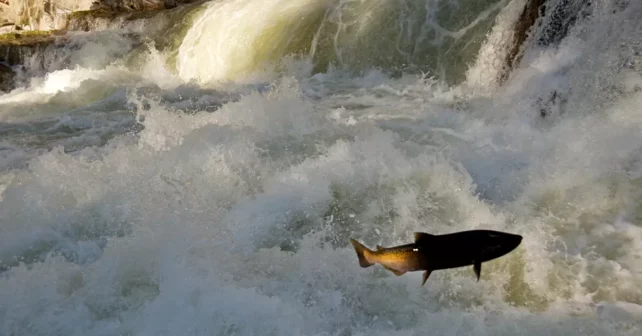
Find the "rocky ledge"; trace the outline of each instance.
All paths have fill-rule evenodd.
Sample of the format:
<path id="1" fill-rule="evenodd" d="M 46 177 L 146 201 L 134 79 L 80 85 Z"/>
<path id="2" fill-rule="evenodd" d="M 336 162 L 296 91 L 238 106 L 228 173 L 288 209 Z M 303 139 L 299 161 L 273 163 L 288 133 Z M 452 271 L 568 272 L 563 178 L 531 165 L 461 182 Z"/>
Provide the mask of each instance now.
<path id="1" fill-rule="evenodd" d="M 27 20 L 23 19 L 13 21 L 18 23 L 7 23 L 7 17 L 12 18 L 7 12 L 6 8 L 13 8 L 8 5 L 9 1 L 19 1 L 15 0 L 0 0 L 0 19 L 4 19 L 4 24 L 0 29 L 0 91 L 6 92 L 14 88 L 16 71 L 27 63 L 47 63 L 46 57 L 56 57 L 56 49 L 65 48 L 74 32 L 95 32 L 108 29 L 116 29 L 125 27 L 130 23 L 153 18 L 159 13 L 168 10 L 172 12 L 178 10 L 177 14 L 181 15 L 182 9 L 177 7 L 188 4 L 197 5 L 208 0 L 112 0 L 94 1 L 87 10 L 81 10 L 62 12 L 57 10 L 55 5 L 70 1 L 79 4 L 86 0 L 56 0 L 44 1 L 45 5 L 40 16 Z M 26 22 L 42 21 L 42 17 L 52 16 L 58 13 L 50 22 L 55 21 L 60 29 L 51 29 L 52 25 L 45 25 L 44 30 L 30 30 L 34 26 L 43 26 L 37 25 L 22 24 Z M 126 38 L 140 41 L 140 37 L 124 28 L 121 33 Z M 13 18 L 20 18 L 16 13 Z M 58 23 L 64 19 L 64 24 Z M 34 58 L 43 58 L 35 61 Z M 27 0 L 29 4 L 33 0 Z M 42 0 L 34 0 L 42 3 Z"/>
<path id="2" fill-rule="evenodd" d="M 76 27 L 93 26 L 92 24 L 83 24 L 82 21 L 113 19 L 124 16 L 133 15 L 154 15 L 151 13 L 190 3 L 199 2 L 199 0 L 101 0 L 97 1 L 85 0 L 0 0 L 0 34 L 14 31 L 27 30 L 39 30 L 43 31 L 56 30 L 75 30 Z"/>
<path id="3" fill-rule="evenodd" d="M 162 11 L 178 7 L 178 6 L 203 1 L 194 0 L 104 0 L 94 2 L 89 10 L 77 11 L 70 14 L 67 19 L 65 29 L 75 31 L 81 31 L 98 30 L 107 27 L 112 27 L 120 25 L 124 22 L 150 18 Z"/>
<path id="4" fill-rule="evenodd" d="M 25 58 L 39 51 L 44 50 L 56 40 L 56 36 L 61 33 L 57 31 L 42 32 L 40 31 L 27 31 L 18 33 L 11 33 L 0 35 L 0 91 L 8 91 L 12 89 L 14 85 L 14 77 L 16 73 L 12 68 L 21 64 Z"/>
<path id="5" fill-rule="evenodd" d="M 15 75 L 14 71 L 8 66 L 2 63 L 0 63 L 0 91 L 10 91 L 13 85 L 13 79 Z"/>

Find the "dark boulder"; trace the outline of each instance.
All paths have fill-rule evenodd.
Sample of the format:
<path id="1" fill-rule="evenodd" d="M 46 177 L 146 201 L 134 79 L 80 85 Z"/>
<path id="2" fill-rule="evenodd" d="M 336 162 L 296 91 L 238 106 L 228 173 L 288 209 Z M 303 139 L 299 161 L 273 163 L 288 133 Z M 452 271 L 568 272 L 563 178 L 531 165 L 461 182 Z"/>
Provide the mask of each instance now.
<path id="1" fill-rule="evenodd" d="M 505 70 L 502 74 L 501 81 L 506 80 L 513 69 L 517 67 L 528 44 L 531 43 L 541 46 L 557 46 L 564 38 L 568 36 L 569 32 L 579 19 L 589 16 L 591 4 L 592 0 L 561 0 L 557 1 L 547 0 L 527 0 L 526 4 L 520 16 L 515 25 L 514 30 L 513 42 L 506 56 L 505 65 Z"/>
<path id="2" fill-rule="evenodd" d="M 13 84 L 15 73 L 12 69 L 12 68 L 2 63 L 0 63 L 0 91 L 7 92 L 11 91 L 13 88 Z"/>

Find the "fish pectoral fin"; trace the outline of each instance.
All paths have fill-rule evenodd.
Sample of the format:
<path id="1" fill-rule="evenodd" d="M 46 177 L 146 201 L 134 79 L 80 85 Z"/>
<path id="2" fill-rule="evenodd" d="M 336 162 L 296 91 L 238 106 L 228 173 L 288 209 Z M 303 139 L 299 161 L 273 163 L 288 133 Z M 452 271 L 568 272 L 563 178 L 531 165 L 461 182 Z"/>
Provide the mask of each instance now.
<path id="1" fill-rule="evenodd" d="M 477 261 L 475 262 L 474 263 L 474 271 L 477 277 L 477 281 L 479 281 L 481 273 L 481 262 Z"/>
<path id="2" fill-rule="evenodd" d="M 425 270 L 425 272 L 423 274 L 422 282 L 421 286 L 423 286 L 429 277 L 432 271 L 432 270 L 427 269 L 429 270 Z"/>
<path id="3" fill-rule="evenodd" d="M 383 265 L 383 267 L 391 272 L 397 276 L 400 276 L 406 273 L 406 271 L 401 271 L 391 268 L 387 266 Z"/>
<path id="4" fill-rule="evenodd" d="M 422 232 L 416 232 L 412 233 L 414 234 L 415 243 L 418 243 L 422 241 L 426 241 L 430 240 L 434 236 L 430 234 Z"/>

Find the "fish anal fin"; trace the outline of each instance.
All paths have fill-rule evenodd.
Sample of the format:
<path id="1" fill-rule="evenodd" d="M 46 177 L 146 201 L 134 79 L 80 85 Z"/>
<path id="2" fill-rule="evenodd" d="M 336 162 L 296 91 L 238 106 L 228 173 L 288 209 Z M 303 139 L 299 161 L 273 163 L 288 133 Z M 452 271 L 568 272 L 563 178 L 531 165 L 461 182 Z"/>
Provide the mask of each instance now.
<path id="1" fill-rule="evenodd" d="M 401 271 L 391 268 L 387 266 L 383 265 L 383 267 L 391 272 L 397 276 L 400 276 L 406 273 L 406 271 Z"/>
<path id="2" fill-rule="evenodd" d="M 473 268 L 475 273 L 477 277 L 477 281 L 479 281 L 481 273 L 481 262 L 477 261 L 475 263 L 474 261 L 474 266 Z"/>
<path id="3" fill-rule="evenodd" d="M 432 271 L 432 270 L 427 269 L 429 270 L 425 270 L 423 274 L 422 282 L 421 286 L 423 286 L 428 279 Z"/>
<path id="4" fill-rule="evenodd" d="M 414 232 L 414 235 L 415 243 L 418 243 L 423 241 L 427 241 L 433 238 L 434 236 L 430 234 L 423 232 Z"/>

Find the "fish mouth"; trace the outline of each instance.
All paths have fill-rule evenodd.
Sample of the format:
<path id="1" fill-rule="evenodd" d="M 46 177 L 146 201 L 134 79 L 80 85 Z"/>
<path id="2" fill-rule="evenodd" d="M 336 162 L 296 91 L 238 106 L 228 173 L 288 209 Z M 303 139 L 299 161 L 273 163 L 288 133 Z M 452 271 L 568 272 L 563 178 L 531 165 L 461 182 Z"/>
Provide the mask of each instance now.
<path id="1" fill-rule="evenodd" d="M 494 244 L 485 247 L 484 249 L 485 253 L 505 255 L 516 249 L 521 243 L 524 238 L 520 235 L 511 234 L 507 234 L 501 237 L 501 241 L 499 241 Z"/>
<path id="2" fill-rule="evenodd" d="M 502 244 L 506 253 L 508 253 L 516 249 L 521 243 L 523 239 L 524 238 L 520 235 L 511 235 L 511 236 L 507 241 L 505 244 Z"/>
<path id="3" fill-rule="evenodd" d="M 520 245 L 523 239 L 522 235 L 510 234 L 505 238 L 506 240 L 504 244 L 503 244 L 506 248 L 510 248 L 510 250 L 514 249 Z"/>

